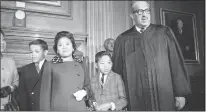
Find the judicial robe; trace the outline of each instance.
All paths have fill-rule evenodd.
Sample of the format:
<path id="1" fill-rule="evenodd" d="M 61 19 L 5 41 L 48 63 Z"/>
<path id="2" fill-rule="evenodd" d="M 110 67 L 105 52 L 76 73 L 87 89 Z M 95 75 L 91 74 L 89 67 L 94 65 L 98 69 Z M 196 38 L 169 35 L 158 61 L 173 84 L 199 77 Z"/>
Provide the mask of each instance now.
<path id="1" fill-rule="evenodd" d="M 191 91 L 187 74 L 182 55 L 179 46 L 171 29 L 165 26 L 151 24 L 143 33 L 139 33 L 136 29 L 135 26 L 118 36 L 115 42 L 113 56 L 113 71 L 121 75 L 125 84 L 129 105 L 128 104 L 129 110 L 135 111 L 142 110 L 140 111 L 151 110 L 175 110 L 175 97 L 179 96 L 183 96 L 187 95 L 191 93 Z"/>

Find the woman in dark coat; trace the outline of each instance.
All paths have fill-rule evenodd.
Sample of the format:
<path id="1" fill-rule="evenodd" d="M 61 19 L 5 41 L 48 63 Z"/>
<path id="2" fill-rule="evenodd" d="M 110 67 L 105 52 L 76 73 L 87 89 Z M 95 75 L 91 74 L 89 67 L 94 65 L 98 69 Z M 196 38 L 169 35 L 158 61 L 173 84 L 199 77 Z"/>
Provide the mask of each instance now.
<path id="1" fill-rule="evenodd" d="M 89 79 L 90 79 L 86 71 L 86 66 L 83 64 L 76 61 L 75 60 L 73 55 L 76 49 L 76 46 L 75 41 L 73 36 L 70 32 L 64 31 L 57 33 L 54 42 L 55 43 L 53 48 L 57 55 L 53 58 L 51 62 L 46 63 L 43 73 L 42 80 L 42 82 L 40 90 L 40 110 L 55 111 L 67 111 L 86 110 L 86 106 L 84 100 L 85 97 L 87 93 L 87 89 L 89 84 Z"/>

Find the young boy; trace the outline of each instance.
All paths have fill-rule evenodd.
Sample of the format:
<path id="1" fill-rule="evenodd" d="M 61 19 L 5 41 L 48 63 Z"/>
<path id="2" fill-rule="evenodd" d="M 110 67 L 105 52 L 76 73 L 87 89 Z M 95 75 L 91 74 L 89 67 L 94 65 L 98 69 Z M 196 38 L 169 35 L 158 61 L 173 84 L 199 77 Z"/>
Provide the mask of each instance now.
<path id="1" fill-rule="evenodd" d="M 96 110 L 104 111 L 113 110 L 122 110 L 127 104 L 125 89 L 123 81 L 120 75 L 111 71 L 112 67 L 113 64 L 111 60 L 111 56 L 109 52 L 105 51 L 100 51 L 102 52 L 98 52 L 95 56 L 95 65 L 97 69 L 97 75 L 92 78 L 91 81 L 91 88 L 93 95 L 93 99 L 95 102 L 93 103 Z"/>
<path id="2" fill-rule="evenodd" d="M 48 47 L 47 43 L 44 40 L 38 39 L 29 43 L 29 49 L 30 53 L 29 53 L 32 60 L 32 63 L 29 64 L 22 67 L 20 71 L 20 80 L 19 84 L 20 100 L 20 110 L 23 111 L 39 111 L 39 102 L 41 79 L 42 73 L 46 60 L 45 58 L 48 52 Z"/>

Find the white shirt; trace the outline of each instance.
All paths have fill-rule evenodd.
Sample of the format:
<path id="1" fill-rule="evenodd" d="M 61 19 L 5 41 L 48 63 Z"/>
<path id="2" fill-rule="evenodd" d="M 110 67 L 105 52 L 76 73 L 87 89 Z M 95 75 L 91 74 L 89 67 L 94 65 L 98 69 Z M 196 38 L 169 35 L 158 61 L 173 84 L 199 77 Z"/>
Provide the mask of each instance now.
<path id="1" fill-rule="evenodd" d="M 39 69 L 40 71 L 42 67 L 45 60 L 44 58 L 43 60 L 39 62 Z"/>
<path id="2" fill-rule="evenodd" d="M 141 30 L 143 28 L 140 28 L 135 25 L 136 30 L 141 33 L 142 33 Z M 146 30 L 147 26 L 146 28 L 143 29 Z"/>
<path id="3" fill-rule="evenodd" d="M 179 33 L 182 34 L 182 29 L 178 29 Z"/>
<path id="4" fill-rule="evenodd" d="M 141 33 L 142 33 L 141 30 L 141 28 L 140 28 L 135 25 L 136 30 Z"/>

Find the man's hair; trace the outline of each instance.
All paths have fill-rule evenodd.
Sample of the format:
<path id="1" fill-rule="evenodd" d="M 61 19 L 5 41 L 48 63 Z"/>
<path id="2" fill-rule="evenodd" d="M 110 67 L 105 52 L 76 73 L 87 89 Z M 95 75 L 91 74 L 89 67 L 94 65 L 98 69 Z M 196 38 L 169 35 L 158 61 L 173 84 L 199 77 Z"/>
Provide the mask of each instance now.
<path id="1" fill-rule="evenodd" d="M 183 20 L 179 18 L 177 18 L 176 20 L 176 24 L 179 20 L 180 21 L 183 23 Z"/>
<path id="2" fill-rule="evenodd" d="M 34 45 L 40 45 L 41 46 L 43 50 L 48 50 L 48 46 L 46 42 L 45 41 L 40 39 L 37 39 L 29 43 L 29 46 Z"/>
<path id="3" fill-rule="evenodd" d="M 132 1 L 131 5 L 130 10 L 132 14 L 134 12 L 133 7 L 133 6 L 136 2 L 140 2 L 139 1 L 133 0 Z M 150 5 L 148 1 L 149 0 L 145 0 L 145 2 L 147 2 L 150 8 Z"/>
<path id="4" fill-rule="evenodd" d="M 104 42 L 104 48 L 107 49 L 108 41 L 109 43 L 111 39 L 112 40 L 116 41 L 112 38 L 107 38 Z"/>
<path id="5" fill-rule="evenodd" d="M 95 64 L 96 62 L 97 64 L 100 59 L 101 58 L 104 56 L 109 56 L 109 57 L 112 61 L 112 58 L 109 52 L 105 51 L 101 51 L 97 53 L 96 52 L 95 59 Z"/>

